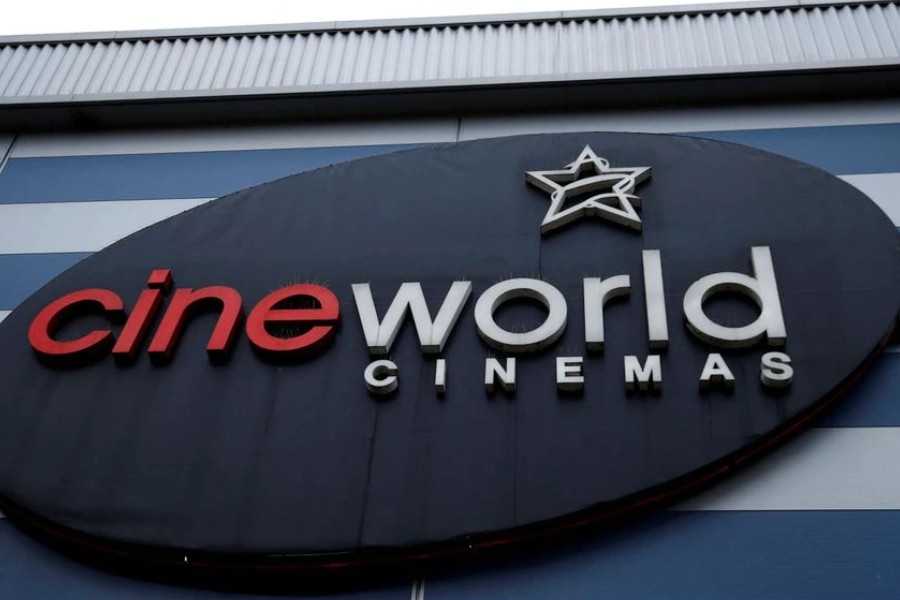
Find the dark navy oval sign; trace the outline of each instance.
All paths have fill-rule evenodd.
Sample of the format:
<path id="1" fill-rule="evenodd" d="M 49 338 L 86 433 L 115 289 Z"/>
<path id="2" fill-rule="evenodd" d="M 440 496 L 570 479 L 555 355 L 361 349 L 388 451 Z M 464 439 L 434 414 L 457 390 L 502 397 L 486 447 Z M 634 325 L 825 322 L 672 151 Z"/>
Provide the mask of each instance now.
<path id="1" fill-rule="evenodd" d="M 81 262 L 24 302 L 0 326 L 0 506 L 10 517 L 80 551 L 158 565 L 247 566 L 316 571 L 466 554 L 622 516 L 638 508 L 679 498 L 769 447 L 815 415 L 861 374 L 891 334 L 900 301 L 897 230 L 861 192 L 821 170 L 775 155 L 728 143 L 667 135 L 583 133 L 513 137 L 431 147 L 360 160 L 286 178 L 229 195 L 138 232 Z"/>

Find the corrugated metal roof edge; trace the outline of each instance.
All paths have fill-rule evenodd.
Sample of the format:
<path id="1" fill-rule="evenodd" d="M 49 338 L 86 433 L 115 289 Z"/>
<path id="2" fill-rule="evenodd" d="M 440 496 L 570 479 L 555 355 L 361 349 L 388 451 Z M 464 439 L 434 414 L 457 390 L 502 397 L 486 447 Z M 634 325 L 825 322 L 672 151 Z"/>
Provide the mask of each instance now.
<path id="1" fill-rule="evenodd" d="M 761 66 L 754 65 L 704 68 L 640 70 L 576 75 L 570 74 L 464 78 L 415 81 L 336 84 L 235 88 L 204 90 L 149 92 L 130 92 L 99 94 L 71 94 L 60 96 L 48 96 L 0 97 L 0 107 L 67 104 L 84 106 L 96 103 L 158 101 L 180 102 L 201 99 L 245 99 L 249 98 L 350 95 L 363 93 L 410 92 L 450 89 L 460 90 L 518 86 L 580 84 L 666 79 L 670 80 L 758 75 L 824 72 L 837 70 L 888 69 L 894 70 L 900 68 L 900 60 L 892 59 L 825 61 L 817 64 L 799 63 Z"/>
<path id="2" fill-rule="evenodd" d="M 824 67 L 763 71 L 734 71 L 720 74 L 687 72 L 656 77 L 639 76 L 629 79 L 616 78 L 583 80 L 496 82 L 491 85 L 459 85 L 459 81 L 445 86 L 397 87 L 358 90 L 318 89 L 302 94 L 282 93 L 179 97 L 110 97 L 88 101 L 74 101 L 61 98 L 46 102 L 0 103 L 0 131 L 18 132 L 68 129 L 81 130 L 124 127 L 196 126 L 242 122 L 267 122 L 400 116 L 407 117 L 500 110 L 504 113 L 552 110 L 595 110 L 601 106 L 610 108 L 656 106 L 664 99 L 667 105 L 708 105 L 720 103 L 798 102 L 811 99 L 895 96 L 900 82 L 900 64 L 893 61 L 866 65 L 839 63 Z"/>
<path id="3" fill-rule="evenodd" d="M 0 36 L 0 45 L 27 45 L 49 43 L 152 40 L 228 36 L 238 36 L 397 29 L 451 26 L 458 27 L 476 25 L 598 19 L 622 19 L 646 17 L 700 14 L 717 14 L 733 12 L 752 12 L 838 6 L 865 6 L 897 4 L 896 0 L 849 1 L 845 0 L 752 0 L 742 2 L 664 6 L 632 8 L 561 11 L 446 17 L 284 24 L 132 31 L 120 31 Z"/>

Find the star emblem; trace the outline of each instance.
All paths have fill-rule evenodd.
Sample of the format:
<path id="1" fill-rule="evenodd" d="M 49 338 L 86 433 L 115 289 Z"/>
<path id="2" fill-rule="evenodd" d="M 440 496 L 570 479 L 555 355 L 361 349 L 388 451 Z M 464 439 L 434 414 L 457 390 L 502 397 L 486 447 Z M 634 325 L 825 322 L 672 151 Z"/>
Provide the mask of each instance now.
<path id="1" fill-rule="evenodd" d="M 643 223 L 636 209 L 640 207 L 640 198 L 632 193 L 637 185 L 650 177 L 652 167 L 611 167 L 609 161 L 597 155 L 586 145 L 578 158 L 560 170 L 534 171 L 526 172 L 526 182 L 550 194 L 551 204 L 541 225 L 541 233 L 545 234 L 584 216 L 595 216 L 607 219 L 630 228 L 640 231 Z M 566 200 L 591 195 L 566 209 Z"/>

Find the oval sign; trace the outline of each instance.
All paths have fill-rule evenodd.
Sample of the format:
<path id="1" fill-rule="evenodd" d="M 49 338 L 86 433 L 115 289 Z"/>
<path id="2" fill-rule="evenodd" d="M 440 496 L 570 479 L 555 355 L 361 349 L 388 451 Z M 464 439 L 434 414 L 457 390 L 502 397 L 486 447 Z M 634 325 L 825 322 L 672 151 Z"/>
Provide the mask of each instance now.
<path id="1" fill-rule="evenodd" d="M 512 137 L 438 146 L 365 159 L 281 179 L 224 197 L 136 233 L 65 272 L 17 308 L 0 327 L 0 489 L 3 512 L 55 539 L 95 553 L 158 565 L 248 566 L 319 572 L 466 554 L 613 518 L 681 497 L 758 454 L 807 421 L 849 386 L 886 342 L 896 320 L 900 293 L 896 229 L 876 206 L 856 189 L 821 170 L 779 156 L 728 143 L 667 135 L 586 133 Z"/>

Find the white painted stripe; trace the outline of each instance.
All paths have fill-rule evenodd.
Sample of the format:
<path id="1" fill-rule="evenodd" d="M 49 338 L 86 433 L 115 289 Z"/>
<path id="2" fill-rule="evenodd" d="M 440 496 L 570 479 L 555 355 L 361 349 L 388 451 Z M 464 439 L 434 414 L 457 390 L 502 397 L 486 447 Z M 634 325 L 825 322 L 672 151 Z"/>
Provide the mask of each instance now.
<path id="1" fill-rule="evenodd" d="M 654 110 L 580 112 L 473 117 L 463 119 L 461 123 L 460 139 L 474 139 L 532 133 L 547 133 L 581 131 L 628 131 L 661 133 L 730 130 L 739 130 L 889 123 L 897 123 L 900 112 L 900 100 L 890 99 L 859 103 L 851 102 L 837 102 L 784 105 L 709 107 Z"/>
<path id="2" fill-rule="evenodd" d="M 9 204 L 0 204 L 0 254 L 17 254 L 96 251 L 142 228 L 210 200 L 204 199 L 147 200 Z M 841 178 L 865 192 L 900 228 L 900 173 L 844 176 Z"/>
<path id="3" fill-rule="evenodd" d="M 9 315 L 11 311 L 0 311 L 0 322 L 1 322 Z"/>
<path id="4" fill-rule="evenodd" d="M 130 234 L 159 221 L 209 201 L 209 198 L 196 199 L 107 201 L 97 202 L 17 204 L 0 205 L 0 254 L 19 254 L 97 251 Z"/>
<path id="5" fill-rule="evenodd" d="M 711 490 L 679 506 L 675 510 L 732 511 L 816 510 L 900 510 L 900 479 L 897 475 L 897 458 L 900 454 L 900 428 L 825 428 L 808 430 L 796 439 L 738 475 L 723 482 Z"/>
<path id="6" fill-rule="evenodd" d="M 23 134 L 19 137 L 13 154 L 15 158 L 34 157 L 160 153 L 354 146 L 448 142 L 456 140 L 458 125 L 457 118 L 414 120 L 382 120 L 375 122 L 337 122 L 294 125 L 279 124 L 275 125 L 189 129 L 131 130 L 88 133 Z"/>
<path id="7" fill-rule="evenodd" d="M 896 226 L 900 227 L 900 173 L 877 173 L 879 174 L 845 175 L 840 178 L 853 185 L 869 196 L 883 210 Z"/>

